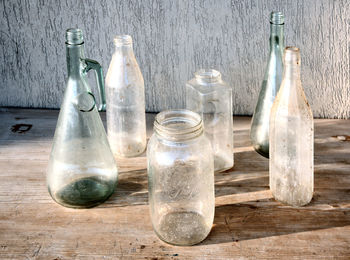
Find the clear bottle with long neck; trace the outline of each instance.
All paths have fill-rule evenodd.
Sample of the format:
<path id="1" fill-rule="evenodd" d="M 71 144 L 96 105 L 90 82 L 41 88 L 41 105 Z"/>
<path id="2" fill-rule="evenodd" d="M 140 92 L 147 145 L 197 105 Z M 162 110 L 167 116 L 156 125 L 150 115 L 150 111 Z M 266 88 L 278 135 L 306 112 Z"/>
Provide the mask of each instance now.
<path id="1" fill-rule="evenodd" d="M 301 84 L 300 73 L 300 56 L 299 49 L 295 47 L 288 47 L 285 49 L 284 62 L 284 70 L 282 83 L 271 110 L 270 123 L 270 188 L 275 199 L 289 205 L 297 206 L 301 206 L 305 205 L 311 201 L 313 194 L 314 177 L 313 152 L 313 138 L 314 134 L 313 125 L 313 117 L 311 109 L 307 101 Z"/>
<path id="2" fill-rule="evenodd" d="M 127 35 L 119 35 L 114 38 L 115 50 L 106 77 L 107 116 L 107 126 L 108 138 L 114 155 L 122 157 L 132 157 L 143 153 L 146 147 L 146 135 L 145 104 L 144 80 L 133 51 L 132 40 L 131 36 Z"/>
<path id="3" fill-rule="evenodd" d="M 102 69 L 98 62 L 85 58 L 84 53 L 84 47 L 83 34 L 80 29 L 68 29 L 66 33 L 66 45 L 68 77 L 63 103 L 62 103 L 57 124 L 47 172 L 47 183 L 49 192 L 53 199 L 60 204 L 67 207 L 80 208 L 85 208 L 94 206 L 99 204 L 106 200 L 114 191 L 117 179 L 117 167 L 109 145 L 102 121 L 97 110 L 94 96 L 91 92 L 86 80 L 86 75 L 89 70 L 95 70 L 97 78 L 97 84 L 100 90 L 100 110 L 105 107 L 104 96 L 103 76 Z"/>
<path id="4" fill-rule="evenodd" d="M 270 111 L 276 95 L 279 89 L 282 80 L 283 66 L 282 57 L 283 59 L 284 39 L 284 15 L 280 12 L 272 12 L 270 18 L 270 50 L 269 59 L 267 67 L 256 107 L 252 119 L 250 136 L 252 144 L 255 150 L 264 157 L 269 158 L 269 123 Z"/>

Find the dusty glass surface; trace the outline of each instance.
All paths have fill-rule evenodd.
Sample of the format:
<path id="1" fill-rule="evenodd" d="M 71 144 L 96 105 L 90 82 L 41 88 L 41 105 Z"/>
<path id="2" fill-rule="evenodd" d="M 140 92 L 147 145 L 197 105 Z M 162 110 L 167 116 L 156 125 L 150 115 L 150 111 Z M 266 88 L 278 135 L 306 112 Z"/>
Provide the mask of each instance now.
<path id="1" fill-rule="evenodd" d="M 233 128 L 232 105 L 232 88 L 228 86 L 221 78 L 220 72 L 211 69 L 207 70 L 202 69 L 195 73 L 195 77 L 186 83 L 186 108 L 201 115 L 203 122 L 204 130 L 205 134 L 210 141 L 214 152 L 214 164 L 215 172 L 223 171 L 232 168 L 234 163 L 233 148 Z"/>
<path id="2" fill-rule="evenodd" d="M 68 79 L 63 102 L 61 106 L 48 167 L 47 176 L 47 183 L 49 192 L 53 199 L 60 204 L 67 207 L 80 208 L 92 207 L 106 200 L 114 191 L 117 179 L 117 169 L 116 164 L 108 143 L 106 133 L 97 109 L 95 99 L 85 79 L 87 73 L 91 68 L 96 71 L 98 85 L 100 89 L 101 97 L 101 105 L 100 109 L 104 109 L 104 95 L 102 71 L 101 67 L 96 61 L 85 59 L 84 52 L 84 47 L 83 36 L 81 29 L 68 29 L 66 35 L 67 66 L 68 68 Z"/>
<path id="3" fill-rule="evenodd" d="M 270 18 L 270 50 L 269 59 L 261 89 L 255 110 L 252 119 L 250 136 L 252 144 L 255 150 L 264 157 L 269 158 L 269 121 L 271 108 L 282 81 L 283 66 L 282 57 L 283 59 L 284 39 L 284 17 L 282 13 L 278 12 L 272 12 Z"/>
<path id="4" fill-rule="evenodd" d="M 115 50 L 106 77 L 107 116 L 107 126 L 108 138 L 113 152 L 116 156 L 127 157 L 132 157 L 141 154 L 146 149 L 146 132 L 145 109 L 145 104 L 144 81 L 133 51 L 132 42 L 132 38 L 128 35 L 119 35 L 114 38 Z"/>
<path id="5" fill-rule="evenodd" d="M 310 202 L 313 196 L 314 180 L 313 147 L 314 137 L 313 118 L 311 109 L 307 101 L 301 84 L 300 75 L 300 58 L 299 49 L 295 47 L 287 47 L 285 51 L 284 62 L 285 67 L 284 71 L 282 84 L 271 110 L 270 125 L 270 188 L 275 199 L 287 204 L 295 206 L 302 206 Z"/>
<path id="6" fill-rule="evenodd" d="M 209 140 L 203 134 L 202 122 L 200 116 L 193 112 L 186 110 L 174 110 L 172 111 L 165 111 L 158 114 L 154 124 L 154 133 L 150 139 L 147 151 L 148 165 L 148 174 L 149 200 L 151 216 L 153 227 L 159 238 L 168 243 L 176 245 L 192 245 L 201 242 L 209 233 L 213 224 L 215 203 L 214 186 L 214 164 L 212 150 Z"/>

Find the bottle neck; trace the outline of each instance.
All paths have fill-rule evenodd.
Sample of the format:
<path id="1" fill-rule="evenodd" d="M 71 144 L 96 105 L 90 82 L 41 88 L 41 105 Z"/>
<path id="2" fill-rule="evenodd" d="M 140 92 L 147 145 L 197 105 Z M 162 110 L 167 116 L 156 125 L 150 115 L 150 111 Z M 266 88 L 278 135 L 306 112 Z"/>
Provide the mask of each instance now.
<path id="1" fill-rule="evenodd" d="M 284 73 L 283 78 L 291 82 L 300 82 L 300 53 L 298 48 L 294 47 L 287 47 L 284 52 Z"/>
<path id="2" fill-rule="evenodd" d="M 80 76 L 83 68 L 82 64 L 82 60 L 85 59 L 84 52 L 84 44 L 75 45 L 67 44 L 66 45 L 66 54 L 67 64 L 68 76 Z"/>
<path id="3" fill-rule="evenodd" d="M 271 23 L 270 26 L 270 52 L 274 52 L 277 51 L 283 53 L 284 47 L 284 25 L 279 25 Z"/>
<path id="4" fill-rule="evenodd" d="M 133 47 L 132 43 L 128 44 L 118 45 L 116 43 L 115 48 L 115 52 L 121 53 L 121 54 L 126 56 L 133 55 L 134 55 L 133 51 Z"/>

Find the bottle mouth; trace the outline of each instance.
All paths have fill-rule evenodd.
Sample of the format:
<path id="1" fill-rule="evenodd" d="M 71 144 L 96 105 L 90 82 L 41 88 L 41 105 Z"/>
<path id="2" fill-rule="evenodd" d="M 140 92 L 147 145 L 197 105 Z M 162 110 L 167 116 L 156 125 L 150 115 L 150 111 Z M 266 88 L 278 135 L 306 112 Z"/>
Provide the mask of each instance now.
<path id="1" fill-rule="evenodd" d="M 71 28 L 66 30 L 66 44 L 75 45 L 79 45 L 84 43 L 83 34 L 82 30 L 77 28 Z"/>
<path id="2" fill-rule="evenodd" d="M 270 23 L 276 25 L 284 25 L 284 14 L 283 16 L 282 12 L 271 12 L 270 17 Z"/>
<path id="3" fill-rule="evenodd" d="M 132 37 L 129 35 L 117 35 L 116 37 L 115 35 L 114 42 L 115 46 L 119 46 L 128 45 L 132 44 Z"/>
<path id="4" fill-rule="evenodd" d="M 204 81 L 211 82 L 219 80 L 221 77 L 221 73 L 219 71 L 212 69 L 202 69 L 198 71 L 194 73 L 194 74 L 196 78 Z"/>
<path id="5" fill-rule="evenodd" d="M 293 63 L 300 64 L 300 52 L 299 48 L 298 48 L 294 46 L 287 46 L 284 51 L 284 61 L 288 63 Z"/>
<path id="6" fill-rule="evenodd" d="M 182 141 L 192 139 L 199 136 L 203 133 L 203 127 L 202 120 L 199 114 L 196 113 L 189 110 L 181 109 L 176 110 L 169 110 L 161 112 L 156 116 L 154 123 L 154 130 L 157 135 L 171 141 Z"/>

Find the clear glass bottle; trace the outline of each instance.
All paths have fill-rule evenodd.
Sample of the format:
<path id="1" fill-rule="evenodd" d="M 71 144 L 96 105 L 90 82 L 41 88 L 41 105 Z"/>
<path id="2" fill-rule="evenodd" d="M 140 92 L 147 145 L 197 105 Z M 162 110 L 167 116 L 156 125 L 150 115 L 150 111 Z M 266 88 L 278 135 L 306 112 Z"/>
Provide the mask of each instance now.
<path id="1" fill-rule="evenodd" d="M 186 109 L 193 111 L 201 115 L 203 122 L 205 134 L 211 142 L 214 154 L 214 164 L 215 172 L 223 171 L 232 168 L 234 163 L 233 150 L 233 127 L 232 104 L 232 88 L 227 85 L 221 78 L 220 72 L 212 69 L 202 69 L 195 73 L 195 77 L 186 83 Z"/>
<path id="2" fill-rule="evenodd" d="M 146 147 L 146 132 L 145 109 L 145 104 L 144 81 L 133 51 L 131 35 L 119 35 L 114 38 L 115 50 L 106 77 L 107 117 L 107 128 L 108 138 L 113 152 L 116 156 L 127 157 L 132 157 L 143 153 Z"/>
<path id="3" fill-rule="evenodd" d="M 110 149 L 105 130 L 97 109 L 95 99 L 86 81 L 86 74 L 91 69 L 96 71 L 98 86 L 100 90 L 101 104 L 100 109 L 104 109 L 104 92 L 102 68 L 96 61 L 85 59 L 84 52 L 83 32 L 79 29 L 68 29 L 66 33 L 66 44 L 68 75 L 68 79 L 63 102 L 61 106 L 48 167 L 47 178 L 48 189 L 51 196 L 56 202 L 66 207 L 79 208 L 85 208 L 94 206 L 101 203 L 107 199 L 114 191 L 117 179 L 117 167 L 112 153 Z"/>
<path id="4" fill-rule="evenodd" d="M 201 117 L 196 113 L 186 110 L 174 110 L 170 111 L 163 111 L 157 115 L 154 124 L 154 133 L 149 142 L 147 150 L 148 166 L 148 174 L 149 200 L 152 224 L 155 231 L 159 238 L 168 243 L 176 245 L 191 245 L 196 244 L 204 240 L 209 233 L 213 224 L 215 203 L 214 186 L 214 166 L 212 150 L 210 142 L 203 134 L 203 130 Z"/>
<path id="5" fill-rule="evenodd" d="M 284 35 L 284 15 L 280 12 L 272 12 L 270 16 L 270 50 L 269 59 L 267 67 L 256 107 L 253 116 L 251 126 L 250 136 L 252 144 L 255 150 L 264 157 L 269 158 L 269 121 L 271 108 L 282 81 L 283 65 Z"/>
<path id="6" fill-rule="evenodd" d="M 283 80 L 281 86 L 271 110 L 270 125 L 270 188 L 275 199 L 287 204 L 295 206 L 301 206 L 305 205 L 311 201 L 313 194 L 314 169 L 313 162 L 313 138 L 314 134 L 313 125 L 313 117 L 311 109 L 307 101 L 301 84 L 300 73 L 300 56 L 299 49 L 295 47 L 287 47 L 285 50 Z"/>

